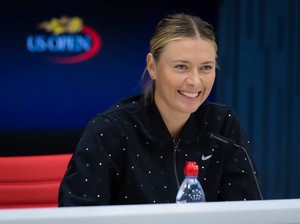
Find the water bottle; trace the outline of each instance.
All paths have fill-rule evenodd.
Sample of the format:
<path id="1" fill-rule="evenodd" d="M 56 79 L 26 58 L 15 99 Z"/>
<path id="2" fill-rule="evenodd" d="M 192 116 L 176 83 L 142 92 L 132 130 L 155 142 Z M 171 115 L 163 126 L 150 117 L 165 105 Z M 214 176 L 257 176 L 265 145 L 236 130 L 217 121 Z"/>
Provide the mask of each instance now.
<path id="1" fill-rule="evenodd" d="M 201 185 L 197 178 L 198 176 L 198 166 L 196 162 L 186 162 L 184 169 L 184 174 L 185 178 L 182 183 L 178 191 L 176 198 L 176 203 L 180 203 L 199 202 L 205 202 L 205 195 Z"/>

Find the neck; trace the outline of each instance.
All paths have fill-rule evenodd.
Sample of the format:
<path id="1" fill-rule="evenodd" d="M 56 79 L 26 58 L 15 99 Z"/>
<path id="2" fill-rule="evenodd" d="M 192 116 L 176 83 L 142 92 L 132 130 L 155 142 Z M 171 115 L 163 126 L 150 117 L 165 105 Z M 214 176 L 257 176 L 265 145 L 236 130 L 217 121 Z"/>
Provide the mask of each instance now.
<path id="1" fill-rule="evenodd" d="M 175 141 L 178 141 L 180 134 L 181 131 L 183 127 L 186 123 L 190 116 L 190 114 L 177 114 L 173 112 L 169 113 L 164 112 L 166 111 L 161 110 L 158 108 L 164 122 L 170 134 Z"/>

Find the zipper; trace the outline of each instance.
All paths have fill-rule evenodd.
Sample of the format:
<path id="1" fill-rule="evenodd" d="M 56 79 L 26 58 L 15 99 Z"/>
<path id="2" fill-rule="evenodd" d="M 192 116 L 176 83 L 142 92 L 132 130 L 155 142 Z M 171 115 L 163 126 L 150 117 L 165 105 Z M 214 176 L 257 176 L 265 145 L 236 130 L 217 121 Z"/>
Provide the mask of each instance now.
<path id="1" fill-rule="evenodd" d="M 178 190 L 180 186 L 179 184 L 179 180 L 177 170 L 176 159 L 177 155 L 178 147 L 180 140 L 179 138 L 176 144 L 175 139 L 173 139 L 174 150 L 173 153 L 173 165 L 175 177 L 178 188 Z"/>

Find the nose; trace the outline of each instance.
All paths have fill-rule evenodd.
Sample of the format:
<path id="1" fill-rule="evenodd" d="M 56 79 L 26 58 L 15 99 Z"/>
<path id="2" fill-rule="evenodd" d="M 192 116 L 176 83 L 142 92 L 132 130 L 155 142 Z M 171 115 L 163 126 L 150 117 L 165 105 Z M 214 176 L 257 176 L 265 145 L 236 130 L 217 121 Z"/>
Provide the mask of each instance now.
<path id="1" fill-rule="evenodd" d="M 194 73 L 190 74 L 186 80 L 187 84 L 193 87 L 199 87 L 197 86 L 201 85 L 202 82 L 200 76 L 197 72 L 192 72 Z"/>

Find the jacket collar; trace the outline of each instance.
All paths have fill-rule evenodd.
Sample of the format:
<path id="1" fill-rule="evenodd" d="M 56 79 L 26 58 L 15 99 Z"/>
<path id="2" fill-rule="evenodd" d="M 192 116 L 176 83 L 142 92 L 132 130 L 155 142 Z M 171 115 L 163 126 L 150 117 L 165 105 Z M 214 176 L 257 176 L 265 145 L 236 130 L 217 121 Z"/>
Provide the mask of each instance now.
<path id="1" fill-rule="evenodd" d="M 173 139 L 172 138 L 167 128 L 157 107 L 154 101 L 152 101 L 147 104 L 147 105 L 143 107 L 142 114 L 144 122 L 145 120 L 145 124 L 149 129 L 149 131 L 158 137 L 167 140 Z M 189 143 L 199 139 L 204 130 L 204 124 L 200 124 L 198 119 L 197 118 L 200 114 L 199 115 L 199 111 L 202 106 L 200 106 L 200 108 L 194 113 L 192 113 L 187 122 L 184 126 L 180 135 L 180 139 L 181 143 L 184 142 Z"/>

